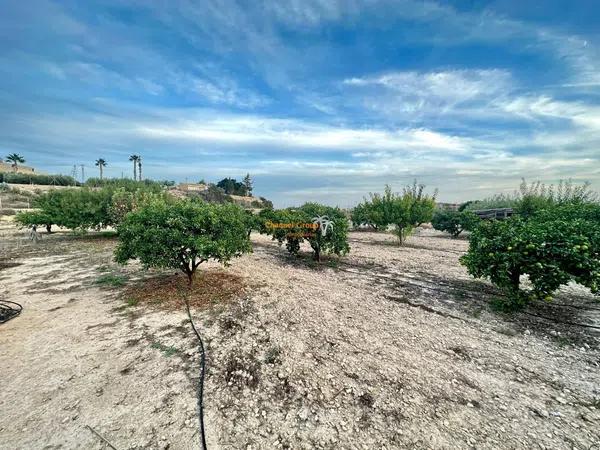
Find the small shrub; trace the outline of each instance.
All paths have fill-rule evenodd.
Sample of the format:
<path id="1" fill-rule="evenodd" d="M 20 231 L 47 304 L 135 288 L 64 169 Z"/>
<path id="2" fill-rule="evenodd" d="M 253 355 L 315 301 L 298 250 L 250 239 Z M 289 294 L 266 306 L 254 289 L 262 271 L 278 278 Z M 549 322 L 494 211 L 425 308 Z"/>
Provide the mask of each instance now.
<path id="1" fill-rule="evenodd" d="M 95 282 L 95 284 L 100 285 L 116 287 L 120 287 L 125 285 L 127 279 L 124 275 L 106 274 L 102 274 Z"/>
<path id="2" fill-rule="evenodd" d="M 471 231 L 476 227 L 480 220 L 475 214 L 470 211 L 459 211 L 445 209 L 441 210 L 437 210 L 433 215 L 431 223 L 435 230 L 447 232 L 453 236 L 451 237 L 456 237 L 465 230 Z"/>

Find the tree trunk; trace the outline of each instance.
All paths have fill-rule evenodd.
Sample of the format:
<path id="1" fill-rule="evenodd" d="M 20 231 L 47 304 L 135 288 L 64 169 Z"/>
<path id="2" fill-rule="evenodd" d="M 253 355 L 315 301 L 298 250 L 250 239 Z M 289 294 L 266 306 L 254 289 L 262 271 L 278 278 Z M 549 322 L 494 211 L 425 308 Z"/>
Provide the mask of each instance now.
<path id="1" fill-rule="evenodd" d="M 521 276 L 520 270 L 516 269 L 511 269 L 509 272 L 509 276 L 512 290 L 515 292 L 519 292 L 520 280 L 520 274 Z"/>
<path id="2" fill-rule="evenodd" d="M 134 179 L 135 182 L 137 179 L 137 161 L 134 160 L 133 163 Z"/>
<path id="3" fill-rule="evenodd" d="M 102 181 L 103 177 L 103 170 L 102 165 L 99 166 L 100 174 L 100 178 Z"/>
<path id="4" fill-rule="evenodd" d="M 138 173 L 139 181 L 142 181 L 142 163 L 140 158 L 138 161 Z"/>
<path id="5" fill-rule="evenodd" d="M 314 260 L 318 262 L 320 262 L 321 261 L 320 256 L 320 247 L 317 246 L 314 250 Z"/>
<path id="6" fill-rule="evenodd" d="M 48 234 L 52 233 L 51 228 L 52 224 L 46 224 L 46 227 L 47 233 L 50 233 Z"/>
<path id="7" fill-rule="evenodd" d="M 402 246 L 403 242 L 403 229 L 401 225 L 396 225 L 397 229 L 397 234 L 399 241 L 399 246 Z"/>

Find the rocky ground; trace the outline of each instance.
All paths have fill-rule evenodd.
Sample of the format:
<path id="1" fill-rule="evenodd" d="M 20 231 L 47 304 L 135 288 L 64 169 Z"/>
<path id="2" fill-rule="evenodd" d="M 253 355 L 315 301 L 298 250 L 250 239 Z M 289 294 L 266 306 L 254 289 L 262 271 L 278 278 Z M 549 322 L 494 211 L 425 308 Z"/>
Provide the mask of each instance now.
<path id="1" fill-rule="evenodd" d="M 208 448 L 270 449 L 274 448 L 307 449 L 374 448 L 581 449 L 600 448 L 600 356 L 597 329 L 580 325 L 599 326 L 600 303 L 576 285 L 563 289 L 551 305 L 535 305 L 520 314 L 506 315 L 495 311 L 499 293 L 489 284 L 471 279 L 457 261 L 469 243 L 423 229 L 399 249 L 390 235 L 361 232 L 351 233 L 351 254 L 344 258 L 331 258 L 316 266 L 307 257 L 293 258 L 266 237 L 253 235 L 254 252 L 235 261 L 227 270 L 210 263 L 202 269 L 210 276 L 222 277 L 222 271 L 246 287 L 232 290 L 236 296 L 194 308 L 193 315 L 207 342 L 208 362 L 205 397 Z M 23 314 L 0 326 L 0 448 L 109 448 L 95 432 L 119 448 L 187 449 L 199 447 L 195 391 L 198 379 L 198 351 L 182 306 L 176 309 L 177 299 L 147 302 L 129 296 L 128 291 L 163 273 L 144 272 L 135 263 L 123 268 L 112 263 L 113 236 L 92 234 L 82 238 L 59 233 L 32 244 L 7 224 L 0 229 L 0 297 L 23 304 Z"/>

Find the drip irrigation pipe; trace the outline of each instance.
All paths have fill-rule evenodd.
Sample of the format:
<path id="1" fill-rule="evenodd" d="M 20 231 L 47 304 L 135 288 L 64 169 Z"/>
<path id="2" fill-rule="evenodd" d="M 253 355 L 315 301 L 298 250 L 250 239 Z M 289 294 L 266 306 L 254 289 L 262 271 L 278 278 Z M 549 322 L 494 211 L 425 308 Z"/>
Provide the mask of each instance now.
<path id="1" fill-rule="evenodd" d="M 206 367 L 206 357 L 204 344 L 192 318 L 189 305 L 189 296 L 184 294 L 184 299 L 187 313 L 190 323 L 199 343 L 200 353 L 200 371 L 198 395 L 199 420 L 201 447 L 202 450 L 207 450 L 207 446 L 205 436 L 204 419 L 203 398 L 204 382 Z"/>
<path id="2" fill-rule="evenodd" d="M 6 322 L 11 319 L 15 318 L 17 316 L 22 312 L 23 308 L 19 303 L 9 301 L 5 300 L 0 300 L 0 324 Z"/>

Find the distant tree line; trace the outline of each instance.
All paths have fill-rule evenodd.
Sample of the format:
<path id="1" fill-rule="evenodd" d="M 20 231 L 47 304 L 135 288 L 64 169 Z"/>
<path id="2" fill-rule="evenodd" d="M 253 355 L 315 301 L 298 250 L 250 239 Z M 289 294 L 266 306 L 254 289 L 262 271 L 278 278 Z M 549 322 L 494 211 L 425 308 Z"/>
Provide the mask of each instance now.
<path id="1" fill-rule="evenodd" d="M 69 186 L 79 186 L 80 184 L 72 176 L 58 175 L 50 175 L 28 174 L 14 172 L 6 173 L 0 172 L 0 182 L 16 184 L 31 184 L 46 185 Z"/>

